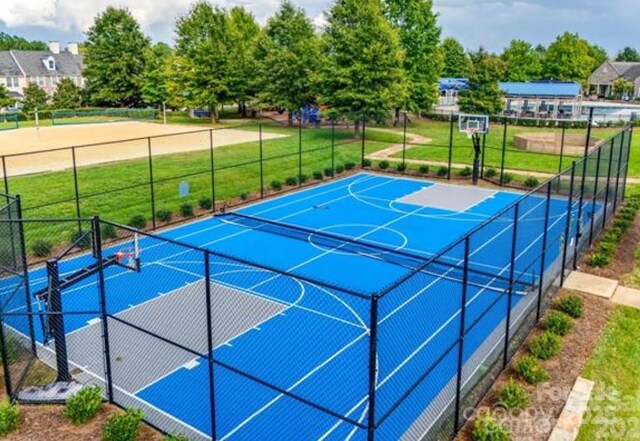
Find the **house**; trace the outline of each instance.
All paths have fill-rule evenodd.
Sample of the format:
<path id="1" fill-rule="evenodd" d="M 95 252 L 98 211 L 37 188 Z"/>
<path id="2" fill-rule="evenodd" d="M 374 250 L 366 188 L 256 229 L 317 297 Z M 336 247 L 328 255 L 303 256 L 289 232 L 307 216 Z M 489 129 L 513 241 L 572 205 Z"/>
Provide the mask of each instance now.
<path id="1" fill-rule="evenodd" d="M 591 93 L 596 95 L 600 98 L 614 98 L 613 84 L 616 79 L 624 79 L 633 83 L 635 87 L 632 95 L 624 98 L 631 99 L 635 99 L 640 98 L 640 62 L 618 62 L 607 60 L 589 76 L 588 82 Z"/>
<path id="2" fill-rule="evenodd" d="M 59 42 L 49 42 L 49 51 L 24 51 L 18 50 L 0 51 L 0 83 L 6 86 L 12 97 L 19 101 L 23 98 L 23 90 L 33 81 L 51 95 L 56 89 L 58 83 L 64 78 L 69 78 L 77 85 L 81 87 L 84 85 L 83 70 L 83 57 L 79 52 L 77 43 L 69 43 L 65 51 L 61 51 Z"/>

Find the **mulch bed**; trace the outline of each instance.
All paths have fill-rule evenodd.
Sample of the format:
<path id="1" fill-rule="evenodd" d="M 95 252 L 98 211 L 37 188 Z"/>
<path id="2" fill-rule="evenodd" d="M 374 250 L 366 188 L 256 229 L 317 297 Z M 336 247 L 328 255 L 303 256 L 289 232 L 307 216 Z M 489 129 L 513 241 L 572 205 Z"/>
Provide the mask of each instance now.
<path id="1" fill-rule="evenodd" d="M 537 386 L 531 386 L 521 381 L 517 381 L 530 393 L 531 399 L 528 410 L 520 412 L 511 412 L 495 407 L 497 391 L 516 375 L 508 367 L 500 376 L 477 408 L 481 412 L 485 410 L 491 410 L 498 420 L 508 426 L 513 440 L 546 441 L 554 427 L 576 380 L 581 373 L 606 325 L 614 306 L 609 300 L 573 293 L 581 296 L 584 300 L 584 317 L 575 321 L 573 330 L 563 338 L 564 345 L 560 354 L 552 359 L 542 363 L 550 375 L 550 380 L 546 383 Z M 472 441 L 473 421 L 469 421 L 457 437 L 456 441 Z M 526 353 L 527 344 L 531 337 L 542 332 L 538 325 L 517 353 L 514 360 Z M 563 293 L 570 292 L 564 289 Z"/>

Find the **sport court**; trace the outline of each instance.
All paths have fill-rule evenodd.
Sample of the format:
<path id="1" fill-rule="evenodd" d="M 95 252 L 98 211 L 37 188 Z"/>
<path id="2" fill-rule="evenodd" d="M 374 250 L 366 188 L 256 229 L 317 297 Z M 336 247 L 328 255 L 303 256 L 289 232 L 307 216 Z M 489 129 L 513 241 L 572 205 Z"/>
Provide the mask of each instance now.
<path id="1" fill-rule="evenodd" d="M 466 338 L 463 357 L 465 381 L 469 381 L 500 343 L 499 330 L 504 327 L 512 257 L 513 211 L 500 212 L 523 194 L 362 173 L 252 205 L 235 212 L 208 218 L 162 232 L 160 236 L 214 251 L 210 261 L 211 307 L 215 369 L 216 425 L 218 439 L 260 439 L 265 433 L 285 440 L 294 433 L 297 439 L 366 439 L 366 431 L 336 416 L 365 425 L 368 417 L 368 376 L 371 297 L 385 291 L 379 302 L 375 418 L 383 421 L 375 434 L 381 439 L 417 439 L 443 406 L 449 405 L 457 370 L 457 354 L 440 355 L 459 337 L 464 247 L 450 245 L 497 213 L 495 220 L 477 230 L 471 243 L 465 324 L 481 321 Z M 149 237 L 139 237 L 141 271 L 137 273 L 114 265 L 105 270 L 107 312 L 120 320 L 108 320 L 115 394 L 128 405 L 143 408 L 148 419 L 163 429 L 206 440 L 211 434 L 207 360 L 192 353 L 207 354 L 204 266 L 201 253 Z M 519 207 L 512 302 L 512 326 L 516 326 L 536 300 L 547 197 L 529 196 Z M 100 346 L 101 322 L 97 314 L 66 315 L 65 324 L 70 362 L 102 382 L 104 363 Z M 546 268 L 559 264 L 567 227 L 567 197 L 553 197 L 549 204 Z M 63 291 L 63 311 L 100 311 L 95 278 L 89 278 Z M 61 262 L 62 276 L 92 264 L 92 256 L 86 255 Z M 48 285 L 43 267 L 29 272 L 32 293 Z M 410 388 L 440 356 L 438 367 L 415 389 Z M 154 333 L 189 350 L 180 349 L 131 327 L 127 323 Z M 434 263 L 415 274 L 416 266 L 449 247 Z M 593 210 L 600 211 L 600 206 L 585 204 L 585 226 Z M 569 242 L 573 243 L 577 216 L 571 215 Z M 43 342 L 43 329 L 36 319 L 37 341 Z M 303 399 L 334 414 L 321 411 L 302 402 Z M 16 330 L 27 335 L 24 325 L 16 323 Z M 278 390 L 297 395 L 299 401 Z"/>

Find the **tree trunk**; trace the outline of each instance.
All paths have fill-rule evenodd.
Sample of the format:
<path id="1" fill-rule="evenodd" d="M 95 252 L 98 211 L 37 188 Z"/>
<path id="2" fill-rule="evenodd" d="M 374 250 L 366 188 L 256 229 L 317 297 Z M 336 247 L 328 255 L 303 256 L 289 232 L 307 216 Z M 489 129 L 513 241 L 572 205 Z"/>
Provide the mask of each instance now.
<path id="1" fill-rule="evenodd" d="M 213 106 L 210 110 L 212 119 L 212 123 L 214 123 L 214 124 L 219 122 L 219 115 L 218 111 L 217 106 Z"/>
<path id="2" fill-rule="evenodd" d="M 354 122 L 354 136 L 358 138 L 361 136 L 360 130 L 360 126 L 361 122 L 360 119 L 356 119 Z"/>
<path id="3" fill-rule="evenodd" d="M 290 109 L 288 112 L 288 126 L 291 127 L 293 126 L 293 113 Z"/>
<path id="4" fill-rule="evenodd" d="M 247 107 L 246 103 L 242 103 L 241 106 L 242 117 L 245 118 L 247 117 Z"/>

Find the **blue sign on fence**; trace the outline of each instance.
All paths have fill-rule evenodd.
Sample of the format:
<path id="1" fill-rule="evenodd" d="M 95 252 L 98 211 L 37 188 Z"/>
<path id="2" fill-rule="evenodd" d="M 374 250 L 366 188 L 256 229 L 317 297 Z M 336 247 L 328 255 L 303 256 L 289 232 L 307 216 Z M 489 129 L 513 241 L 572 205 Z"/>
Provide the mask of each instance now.
<path id="1" fill-rule="evenodd" d="M 179 196 L 181 197 L 185 197 L 189 195 L 189 183 L 184 181 L 179 183 Z"/>

